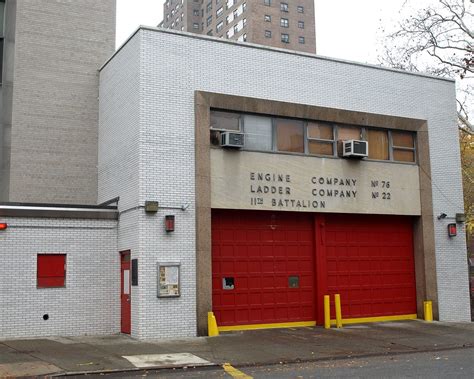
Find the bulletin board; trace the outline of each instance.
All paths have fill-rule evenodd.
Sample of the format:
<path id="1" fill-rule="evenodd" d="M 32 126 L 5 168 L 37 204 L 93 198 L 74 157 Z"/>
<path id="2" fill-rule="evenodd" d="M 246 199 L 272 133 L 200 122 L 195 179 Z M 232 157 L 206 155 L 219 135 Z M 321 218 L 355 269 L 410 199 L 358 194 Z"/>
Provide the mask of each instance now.
<path id="1" fill-rule="evenodd" d="M 166 262 L 164 263 L 157 263 L 157 297 L 161 298 L 164 297 L 180 297 L 180 263 L 172 262 Z"/>

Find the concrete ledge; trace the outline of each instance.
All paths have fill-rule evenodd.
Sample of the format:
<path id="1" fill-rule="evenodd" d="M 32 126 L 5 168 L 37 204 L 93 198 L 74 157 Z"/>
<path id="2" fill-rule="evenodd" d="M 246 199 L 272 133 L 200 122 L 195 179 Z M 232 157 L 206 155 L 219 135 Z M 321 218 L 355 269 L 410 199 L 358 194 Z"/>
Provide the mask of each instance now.
<path id="1" fill-rule="evenodd" d="M 31 204 L 9 203 L 0 203 L 0 216 L 7 217 L 26 217 L 49 218 L 83 219 L 102 219 L 117 220 L 119 214 L 116 207 L 106 206 L 107 207 L 93 206 L 69 205 L 41 204 Z"/>

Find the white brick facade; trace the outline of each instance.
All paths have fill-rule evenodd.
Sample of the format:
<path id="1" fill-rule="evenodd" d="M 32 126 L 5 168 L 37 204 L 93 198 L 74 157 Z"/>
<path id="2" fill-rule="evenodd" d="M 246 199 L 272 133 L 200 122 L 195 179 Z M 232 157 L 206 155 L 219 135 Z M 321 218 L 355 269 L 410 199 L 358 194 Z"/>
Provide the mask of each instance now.
<path id="1" fill-rule="evenodd" d="M 0 254 L 3 258 L 0 267 L 0 338 L 14 338 L 59 335 L 66 336 L 112 334 L 120 332 L 120 258 L 116 247 L 117 233 L 116 220 L 92 220 L 1 217 L 2 222 L 8 223 L 8 229 L 0 233 Z M 37 254 L 56 253 L 66 254 L 66 283 L 64 288 L 37 288 Z M 42 319 L 45 314 L 49 316 L 48 320 Z"/>
<path id="2" fill-rule="evenodd" d="M 195 189 L 194 98 L 195 90 L 325 107 L 426 120 L 428 124 L 431 162 L 440 321 L 470 321 L 465 240 L 461 230 L 455 239 L 447 238 L 446 221 L 437 221 L 436 216 L 442 212 L 452 215 L 463 212 L 463 208 L 454 87 L 451 81 L 314 56 L 167 31 L 143 28 L 104 66 L 101 72 L 99 151 L 99 202 L 120 195 L 119 211 L 142 206 L 147 199 L 160 201 L 160 211 L 154 215 L 146 215 L 142 209 L 133 209 L 121 215 L 119 223 L 119 249 L 132 249 L 132 257 L 139 257 L 139 294 L 135 286 L 132 293 L 132 335 L 141 338 L 194 336 L 196 332 L 196 292 Z M 182 269 L 182 296 L 176 299 L 157 299 L 156 294 L 156 263 L 160 261 L 180 261 Z M 169 236 L 163 231 L 165 214 L 176 214 L 176 231 Z M 183 211 L 176 209 L 189 202 L 190 207 Z M 270 71 L 267 62 L 272 62 Z"/>

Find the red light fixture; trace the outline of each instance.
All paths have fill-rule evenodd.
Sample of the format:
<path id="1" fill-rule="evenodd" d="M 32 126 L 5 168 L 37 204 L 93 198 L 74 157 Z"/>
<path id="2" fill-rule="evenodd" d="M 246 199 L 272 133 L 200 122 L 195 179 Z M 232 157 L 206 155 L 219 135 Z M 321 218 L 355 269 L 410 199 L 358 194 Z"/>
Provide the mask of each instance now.
<path id="1" fill-rule="evenodd" d="M 173 215 L 166 215 L 165 218 L 165 228 L 166 232 L 174 232 L 175 226 L 175 216 Z"/>
<path id="2" fill-rule="evenodd" d="M 8 228 L 8 224 L 6 223 L 0 223 L 0 230 L 6 230 Z"/>
<path id="3" fill-rule="evenodd" d="M 449 237 L 453 237 L 457 235 L 457 225 L 455 223 L 451 223 L 447 225 L 448 229 L 448 235 Z"/>

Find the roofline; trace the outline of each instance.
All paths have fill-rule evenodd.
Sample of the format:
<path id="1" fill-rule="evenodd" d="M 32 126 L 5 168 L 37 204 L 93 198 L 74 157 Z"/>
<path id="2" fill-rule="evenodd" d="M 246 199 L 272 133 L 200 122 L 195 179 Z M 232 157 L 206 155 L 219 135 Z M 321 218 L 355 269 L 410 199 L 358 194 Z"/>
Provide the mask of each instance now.
<path id="1" fill-rule="evenodd" d="M 218 43 L 232 44 L 238 46 L 246 48 L 253 48 L 277 52 L 285 54 L 296 55 L 321 60 L 357 66 L 402 74 L 415 76 L 432 79 L 455 83 L 455 79 L 436 76 L 424 73 L 407 71 L 403 70 L 370 64 L 336 58 L 320 55 L 279 48 L 246 42 L 242 42 L 205 35 L 156 27 L 140 25 L 118 48 L 104 63 L 99 69 L 99 73 L 103 69 L 140 30 L 145 30 L 162 33 L 169 34 L 196 39 L 200 39 L 207 40 Z"/>
<path id="2" fill-rule="evenodd" d="M 84 219 L 98 219 L 117 220 L 119 215 L 117 207 L 110 206 L 76 205 L 43 204 L 33 203 L 0 203 L 0 216 L 5 217 L 25 217 L 48 218 Z"/>

